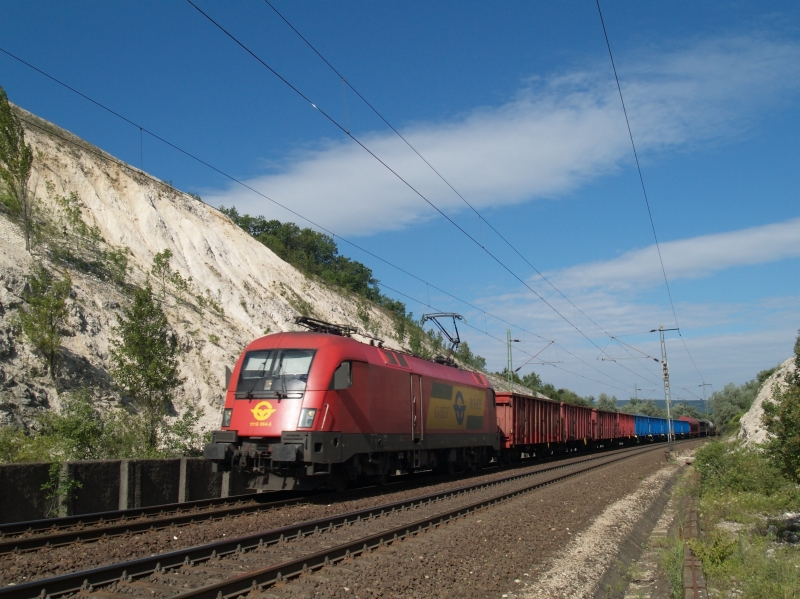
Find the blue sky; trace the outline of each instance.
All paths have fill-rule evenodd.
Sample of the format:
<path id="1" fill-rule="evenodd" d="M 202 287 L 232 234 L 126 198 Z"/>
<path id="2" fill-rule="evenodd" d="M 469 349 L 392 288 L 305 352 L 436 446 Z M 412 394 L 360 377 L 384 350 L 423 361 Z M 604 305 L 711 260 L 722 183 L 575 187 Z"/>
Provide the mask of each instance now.
<path id="1" fill-rule="evenodd" d="M 535 367 L 544 380 L 588 394 L 632 395 L 633 388 L 657 389 L 661 377 L 656 362 L 636 359 L 611 334 L 651 356 L 659 353 L 656 335 L 637 333 L 675 324 L 653 242 L 653 237 L 595 4 L 588 0 L 554 3 L 514 2 L 275 2 L 276 7 L 519 251 L 584 313 L 579 312 L 494 234 L 353 94 L 262 0 L 222 3 L 196 0 L 202 8 L 359 139 L 505 264 L 514 277 L 186 2 L 30 2 L 5 5 L 0 30 L 0 46 L 346 238 L 479 308 L 468 307 L 342 242 L 342 252 L 369 265 L 383 284 L 441 309 L 460 312 L 477 328 L 503 340 L 508 326 L 484 312 L 514 323 L 515 367 L 555 339 L 539 358 L 554 364 Z M 671 337 L 668 346 L 674 396 L 702 395 L 699 383 L 739 383 L 789 357 L 800 319 L 800 214 L 799 189 L 800 7 L 792 2 L 720 3 L 605 2 L 603 9 L 683 338 Z M 0 81 L 12 101 L 68 129 L 117 156 L 215 204 L 235 205 L 242 211 L 307 224 L 179 154 L 135 129 L 0 53 Z M 462 336 L 498 370 L 505 365 L 505 344 L 467 327 Z M 402 296 L 416 316 L 430 309 Z M 561 317 L 515 277 L 524 281 L 565 317 Z"/>

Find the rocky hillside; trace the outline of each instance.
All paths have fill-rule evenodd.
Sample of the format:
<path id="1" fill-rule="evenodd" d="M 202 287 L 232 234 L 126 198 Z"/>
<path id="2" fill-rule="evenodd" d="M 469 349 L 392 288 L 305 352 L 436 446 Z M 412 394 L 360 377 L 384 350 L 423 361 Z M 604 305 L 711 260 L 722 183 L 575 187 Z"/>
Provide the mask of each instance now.
<path id="1" fill-rule="evenodd" d="M 778 368 L 762 385 L 750 409 L 740 418 L 740 430 L 736 437 L 741 440 L 747 445 L 754 445 L 766 442 L 768 434 L 763 426 L 762 419 L 764 413 L 763 402 L 772 400 L 776 386 L 781 390 L 785 390 L 788 386 L 786 379 L 787 375 L 795 371 L 795 358 L 791 357 L 781 364 Z"/>
<path id="2" fill-rule="evenodd" d="M 171 324 L 185 350 L 181 358 L 182 398 L 198 401 L 206 410 L 205 426 L 216 427 L 223 397 L 224 372 L 248 342 L 266 333 L 296 329 L 292 318 L 303 313 L 328 321 L 353 325 L 386 339 L 387 345 L 398 347 L 389 313 L 346 292 L 341 292 L 309 278 L 283 261 L 214 208 L 137 169 L 124 164 L 69 133 L 22 110 L 20 116 L 35 125 L 26 125 L 26 137 L 36 154 L 30 184 L 40 207 L 40 221 L 47 224 L 32 256 L 27 253 L 19 228 L 0 212 L 0 424 L 30 425 L 35 411 L 59 405 L 59 394 L 78 387 L 92 387 L 97 397 L 107 402 L 118 400 L 107 372 L 111 329 L 126 298 L 126 286 L 145 284 L 157 252 L 171 251 L 170 267 L 173 271 L 164 301 Z M 43 363 L 20 333 L 17 317 L 27 279 L 37 259 L 59 275 L 70 274 L 74 287 L 69 301 L 70 319 L 64 333 L 61 366 L 56 380 L 44 374 Z M 53 260 L 53 247 L 64 246 L 77 226 L 99 255 L 113 251 L 128 255 L 128 269 L 125 285 L 114 281 L 85 260 L 67 264 Z"/>

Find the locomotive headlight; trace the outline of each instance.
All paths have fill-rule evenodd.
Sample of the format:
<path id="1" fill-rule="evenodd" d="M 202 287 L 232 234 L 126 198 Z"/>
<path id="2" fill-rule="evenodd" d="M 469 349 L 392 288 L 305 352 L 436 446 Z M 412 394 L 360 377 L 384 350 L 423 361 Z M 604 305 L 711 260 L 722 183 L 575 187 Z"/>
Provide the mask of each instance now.
<path id="1" fill-rule="evenodd" d="M 300 416 L 298 423 L 298 428 L 311 428 L 313 425 L 315 415 L 317 410 L 315 409 L 301 409 Z"/>
<path id="2" fill-rule="evenodd" d="M 228 408 L 227 408 L 223 410 L 222 424 L 221 425 L 222 427 L 226 427 L 230 426 L 231 419 L 232 415 L 232 409 Z"/>

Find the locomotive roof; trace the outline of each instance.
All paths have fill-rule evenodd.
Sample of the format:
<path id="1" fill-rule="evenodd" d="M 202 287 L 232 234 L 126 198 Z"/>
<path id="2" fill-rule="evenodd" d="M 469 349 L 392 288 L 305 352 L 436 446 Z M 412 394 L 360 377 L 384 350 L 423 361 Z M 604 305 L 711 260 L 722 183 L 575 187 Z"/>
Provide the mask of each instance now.
<path id="1" fill-rule="evenodd" d="M 414 356 L 403 351 L 358 341 L 349 337 L 309 331 L 291 331 L 272 334 L 255 339 L 245 348 L 244 352 L 262 349 L 336 349 L 341 353 L 343 361 L 349 359 L 387 366 L 391 366 L 386 359 L 387 354 L 402 354 L 409 365 L 405 370 L 446 380 L 484 387 L 491 387 L 487 377 L 483 374 L 457 368 Z"/>

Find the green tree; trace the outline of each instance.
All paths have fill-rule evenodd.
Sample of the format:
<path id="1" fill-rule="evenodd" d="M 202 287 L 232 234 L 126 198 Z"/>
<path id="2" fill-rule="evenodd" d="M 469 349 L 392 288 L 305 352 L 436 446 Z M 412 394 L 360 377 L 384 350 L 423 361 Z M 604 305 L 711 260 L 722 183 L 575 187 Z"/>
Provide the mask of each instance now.
<path id="1" fill-rule="evenodd" d="M 479 370 L 485 370 L 486 366 L 486 361 L 483 357 L 472 352 L 467 342 L 465 341 L 460 343 L 455 353 L 454 354 L 456 359 L 463 364 L 468 367 Z"/>
<path id="2" fill-rule="evenodd" d="M 109 274 L 112 281 L 120 285 L 124 284 L 126 279 L 128 267 L 128 258 L 129 248 L 125 247 L 109 251 L 105 255 Z"/>
<path id="3" fill-rule="evenodd" d="M 118 337 L 113 339 L 110 353 L 112 365 L 112 375 L 117 383 L 130 398 L 142 420 L 145 448 L 148 453 L 156 453 L 159 446 L 159 436 L 176 390 L 183 382 L 178 373 L 178 356 L 181 351 L 176 338 L 161 307 L 154 299 L 150 285 L 142 289 L 136 289 L 133 294 L 133 301 L 118 318 L 118 324 L 114 331 Z"/>
<path id="4" fill-rule="evenodd" d="M 630 398 L 628 403 L 621 407 L 620 411 L 627 413 L 637 414 L 655 417 L 665 417 L 666 415 L 665 410 L 660 409 L 653 400 L 644 400 L 637 398 Z"/>
<path id="5" fill-rule="evenodd" d="M 564 388 L 556 388 L 552 383 L 544 383 L 538 390 L 538 392 L 549 398 L 554 400 L 577 405 L 588 406 L 592 406 L 594 402 L 594 397 L 592 396 L 583 397 L 568 389 Z"/>
<path id="6" fill-rule="evenodd" d="M 172 278 L 173 273 L 170 267 L 170 260 L 173 253 L 168 249 L 156 254 L 153 259 L 153 263 L 151 269 L 151 273 L 158 282 L 160 287 L 160 293 L 161 301 L 164 301 L 166 294 L 166 288 L 167 284 Z"/>
<path id="7" fill-rule="evenodd" d="M 240 215 L 235 207 L 229 208 L 222 206 L 219 210 L 248 233 L 270 249 L 279 257 L 306 273 L 317 276 L 326 282 L 354 292 L 359 295 L 380 304 L 385 302 L 388 310 L 396 311 L 400 307 L 405 310 L 403 304 L 382 295 L 371 270 L 363 264 L 340 255 L 334 239 L 328 235 L 306 228 L 301 228 L 293 223 L 283 223 L 277 220 L 267 220 L 261 216 Z"/>
<path id="8" fill-rule="evenodd" d="M 33 222 L 34 198 L 29 194 L 28 185 L 33 159 L 33 153 L 30 144 L 25 143 L 24 130 L 19 119 L 13 112 L 7 98 L 6 92 L 0 86 L 0 179 L 4 184 L 8 198 L 8 206 L 13 216 L 17 216 L 21 219 L 26 243 L 26 251 L 30 252 Z"/>
<path id="9" fill-rule="evenodd" d="M 677 419 L 682 416 L 692 417 L 698 419 L 703 417 L 696 407 L 686 402 L 681 402 L 673 405 L 671 411 L 672 417 Z"/>
<path id="10" fill-rule="evenodd" d="M 619 411 L 619 408 L 617 406 L 617 398 L 614 396 L 609 397 L 606 393 L 600 393 L 597 401 L 596 408 L 600 410 L 615 412 Z"/>
<path id="11" fill-rule="evenodd" d="M 425 333 L 419 326 L 412 326 L 409 330 L 409 346 L 412 354 L 423 359 L 429 359 L 432 357 L 432 353 L 427 348 L 424 343 Z"/>
<path id="12" fill-rule="evenodd" d="M 26 309 L 20 311 L 20 320 L 23 331 L 37 350 L 45 357 L 51 376 L 55 376 L 55 367 L 60 356 L 61 332 L 68 315 L 66 301 L 71 291 L 71 278 L 67 275 L 59 282 L 41 264 L 37 264 L 29 281 L 29 290 L 24 295 L 28 305 Z"/>
<path id="13" fill-rule="evenodd" d="M 767 431 L 772 435 L 766 446 L 767 452 L 784 473 L 794 481 L 800 482 L 800 334 L 794 346 L 796 371 L 786 376 L 788 387 L 781 392 L 776 384 L 774 395 L 774 401 L 763 401 L 763 407 L 764 411 L 763 422 Z"/>
<path id="14" fill-rule="evenodd" d="M 727 384 L 721 391 L 714 392 L 709 399 L 714 421 L 722 429 L 727 425 L 737 416 L 747 411 L 753 402 L 763 381 L 756 378 L 738 386 L 732 383 Z"/>
<path id="15" fill-rule="evenodd" d="M 0 429 L 0 463 L 35 462 L 44 460 L 42 452 L 35 441 L 35 436 L 13 426 L 2 426 Z"/>
<path id="16" fill-rule="evenodd" d="M 530 372 L 522 377 L 522 384 L 535 391 L 537 391 L 541 388 L 543 384 L 542 380 L 538 374 L 534 372 Z"/>

